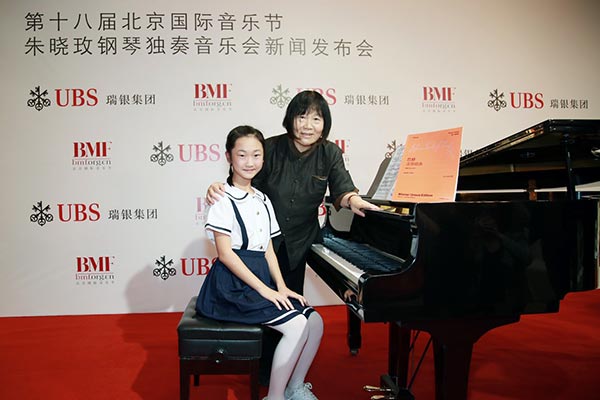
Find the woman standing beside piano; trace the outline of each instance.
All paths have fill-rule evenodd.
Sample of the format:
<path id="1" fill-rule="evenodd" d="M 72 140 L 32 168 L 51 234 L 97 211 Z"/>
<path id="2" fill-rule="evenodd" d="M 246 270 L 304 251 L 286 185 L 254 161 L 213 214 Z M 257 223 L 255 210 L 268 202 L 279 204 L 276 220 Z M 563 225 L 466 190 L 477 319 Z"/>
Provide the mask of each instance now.
<path id="1" fill-rule="evenodd" d="M 306 258 L 312 244 L 319 239 L 318 209 L 322 202 L 328 188 L 336 208 L 344 207 L 350 209 L 357 215 L 364 216 L 363 209 L 380 209 L 361 198 L 343 161 L 341 149 L 333 143 L 327 140 L 331 127 L 331 113 L 326 101 L 317 91 L 304 91 L 297 94 L 288 105 L 283 122 L 286 133 L 268 138 L 266 142 L 264 166 L 260 173 L 253 179 L 253 185 L 268 195 L 273 204 L 275 213 L 283 234 L 274 239 L 273 243 L 283 277 L 288 287 L 299 294 L 303 294 Z M 207 194 L 207 202 L 211 204 L 224 193 L 222 184 L 214 183 L 209 188 Z"/>

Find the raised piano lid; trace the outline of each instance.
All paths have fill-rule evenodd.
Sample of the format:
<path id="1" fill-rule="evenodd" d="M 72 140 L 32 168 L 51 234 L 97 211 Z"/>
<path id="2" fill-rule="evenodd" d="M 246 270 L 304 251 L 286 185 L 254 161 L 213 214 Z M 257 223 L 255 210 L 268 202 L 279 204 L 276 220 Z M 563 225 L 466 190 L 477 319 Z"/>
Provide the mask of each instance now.
<path id="1" fill-rule="evenodd" d="M 557 120 L 549 119 L 480 149 L 461 158 L 458 183 L 458 190 L 513 189 L 529 189 L 533 184 L 536 189 L 568 186 L 569 181 L 566 166 L 565 142 L 568 146 L 575 185 L 600 181 L 600 120 Z"/>

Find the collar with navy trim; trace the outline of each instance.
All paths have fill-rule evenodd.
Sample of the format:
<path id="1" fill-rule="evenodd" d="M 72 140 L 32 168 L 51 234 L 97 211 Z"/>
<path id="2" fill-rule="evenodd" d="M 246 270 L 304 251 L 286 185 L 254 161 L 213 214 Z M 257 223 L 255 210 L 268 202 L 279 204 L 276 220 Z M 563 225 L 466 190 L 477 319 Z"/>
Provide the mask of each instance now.
<path id="1" fill-rule="evenodd" d="M 253 187 L 252 188 L 255 192 L 253 195 L 243 190 L 228 184 L 230 183 L 225 183 L 225 191 L 228 197 L 233 200 L 237 202 L 243 202 L 255 197 L 264 202 L 266 200 L 266 196 L 264 193 Z"/>

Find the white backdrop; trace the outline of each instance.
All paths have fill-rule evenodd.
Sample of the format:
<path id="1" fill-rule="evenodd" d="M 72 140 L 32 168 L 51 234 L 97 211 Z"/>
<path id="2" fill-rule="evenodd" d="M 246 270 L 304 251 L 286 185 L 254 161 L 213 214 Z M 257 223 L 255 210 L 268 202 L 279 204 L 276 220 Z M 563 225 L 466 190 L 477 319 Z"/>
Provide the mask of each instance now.
<path id="1" fill-rule="evenodd" d="M 256 1 L 69 1 L 1 1 L 2 144 L 2 267 L 0 316 L 180 311 L 191 296 L 197 293 L 215 253 L 203 231 L 204 194 L 209 183 L 224 180 L 228 170 L 223 153 L 226 133 L 237 124 L 252 124 L 269 136 L 283 132 L 281 123 L 287 101 L 302 88 L 320 89 L 331 106 L 333 121 L 331 136 L 345 152 L 345 160 L 357 186 L 366 193 L 385 154 L 409 134 L 463 126 L 463 151 L 469 152 L 549 118 L 600 118 L 599 2 L 592 0 L 481 1 L 476 7 L 471 0 L 439 1 Z M 337 300 L 310 272 L 306 292 L 313 304 L 329 304 Z"/>

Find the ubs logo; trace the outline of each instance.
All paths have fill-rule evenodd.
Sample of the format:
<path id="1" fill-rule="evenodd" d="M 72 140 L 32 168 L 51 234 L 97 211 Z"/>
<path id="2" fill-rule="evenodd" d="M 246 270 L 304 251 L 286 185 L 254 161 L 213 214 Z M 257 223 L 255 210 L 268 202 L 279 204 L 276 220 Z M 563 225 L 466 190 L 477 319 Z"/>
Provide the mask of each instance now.
<path id="1" fill-rule="evenodd" d="M 84 89 L 80 88 L 69 88 L 67 89 L 55 89 L 56 95 L 56 104 L 60 107 L 83 107 L 81 106 L 93 107 L 98 104 L 97 89 L 93 88 Z"/>
<path id="2" fill-rule="evenodd" d="M 41 91 L 40 86 L 36 86 L 33 90 L 30 90 L 30 95 L 32 98 L 27 101 L 28 108 L 29 107 L 35 108 L 37 111 L 41 111 L 42 109 L 51 105 L 51 101 L 47 98 L 48 94 L 47 90 Z"/>
<path id="3" fill-rule="evenodd" d="M 215 258 L 193 257 L 195 258 L 181 258 L 181 268 L 183 276 L 202 276 L 207 275 L 211 268 L 217 260 L 216 256 Z"/>
<path id="4" fill-rule="evenodd" d="M 290 89 L 283 89 L 281 84 L 272 90 L 273 95 L 270 99 L 270 104 L 275 105 L 280 108 L 285 108 L 291 99 Z M 317 88 L 312 87 L 308 88 L 296 88 L 296 94 L 306 90 L 312 90 L 317 92 L 321 94 L 330 106 L 337 103 L 337 97 L 335 88 Z"/>
<path id="5" fill-rule="evenodd" d="M 319 206 L 318 209 L 318 215 L 319 227 L 324 228 L 326 224 L 327 218 L 329 211 L 327 207 L 323 201 Z"/>
<path id="6" fill-rule="evenodd" d="M 150 161 L 156 163 L 161 166 L 163 166 L 170 162 L 174 161 L 174 155 L 170 154 L 171 150 L 171 145 L 164 145 L 161 140 L 158 144 L 153 146 L 153 150 L 155 154 L 150 155 Z"/>
<path id="7" fill-rule="evenodd" d="M 348 152 L 348 151 L 350 147 L 350 141 L 347 139 L 335 139 L 334 142 L 341 150 L 342 152 L 342 158 L 343 158 L 346 169 L 350 169 L 350 156 Z"/>
<path id="8" fill-rule="evenodd" d="M 98 203 L 92 203 L 88 204 L 80 203 L 70 203 L 66 204 L 62 203 L 57 205 L 58 211 L 58 217 L 61 222 L 96 222 L 101 218 L 100 207 Z M 43 226 L 48 222 L 52 222 L 54 218 L 49 205 L 44 206 L 41 200 L 32 207 L 33 212 L 30 216 L 30 222 Z"/>
<path id="9" fill-rule="evenodd" d="M 312 90 L 317 92 L 321 94 L 330 106 L 335 105 L 337 102 L 336 89 L 334 88 L 297 88 L 297 93 L 299 93 L 306 90 Z"/>
<path id="10" fill-rule="evenodd" d="M 54 89 L 56 105 L 63 108 L 68 107 L 95 107 L 98 103 L 97 88 L 68 88 L 64 89 Z M 31 98 L 27 102 L 28 107 L 34 108 L 39 111 L 50 106 L 52 101 L 48 98 L 49 94 L 48 90 L 42 90 L 40 86 L 37 86 L 29 92 Z"/>
<path id="11" fill-rule="evenodd" d="M 491 98 L 488 102 L 487 104 L 489 108 L 493 108 L 496 111 L 500 111 L 501 109 L 506 107 L 507 105 L 506 101 L 504 99 L 504 93 L 498 93 L 498 89 L 493 90 L 495 91 L 490 92 L 489 97 Z"/>
<path id="12" fill-rule="evenodd" d="M 545 104 L 542 93 L 524 92 L 510 92 L 510 104 L 511 108 L 528 110 L 535 109 L 543 109 Z M 487 102 L 488 107 L 498 111 L 508 106 L 504 93 L 499 93 L 497 88 L 493 91 L 488 95 L 491 99 Z"/>
<path id="13" fill-rule="evenodd" d="M 290 102 L 291 98 L 289 89 L 283 89 L 280 83 L 276 88 L 272 89 L 273 96 L 270 99 L 270 104 L 275 105 L 280 108 L 284 108 Z"/>
<path id="14" fill-rule="evenodd" d="M 346 151 L 349 146 L 349 140 L 345 139 L 335 139 L 334 142 L 342 151 L 342 153 L 346 153 Z"/>
<path id="15" fill-rule="evenodd" d="M 173 266 L 173 260 L 171 259 L 167 261 L 166 256 L 162 255 L 159 259 L 155 260 L 155 264 L 156 266 L 153 270 L 153 277 L 159 277 L 164 280 L 166 280 L 170 277 L 176 275 L 176 270 Z"/>
<path id="16" fill-rule="evenodd" d="M 58 204 L 59 221 L 64 222 L 95 222 L 99 220 L 101 216 L 98 203 L 85 204 L 81 203 L 71 203 L 67 204 Z"/>
<path id="17" fill-rule="evenodd" d="M 48 222 L 53 222 L 54 216 L 50 212 L 50 206 L 48 205 L 44 206 L 41 200 L 32 207 L 33 212 L 30 216 L 30 222 L 36 223 L 40 226 L 44 226 Z"/>
<path id="18" fill-rule="evenodd" d="M 221 157 L 220 147 L 219 144 L 212 144 L 208 145 L 204 144 L 178 144 L 179 151 L 179 155 L 180 161 L 185 162 L 190 162 L 219 161 Z"/>
<path id="19" fill-rule="evenodd" d="M 519 109 L 541 109 L 544 107 L 543 94 L 541 93 L 519 92 L 511 92 L 510 94 L 511 104 L 512 108 Z"/>
<path id="20" fill-rule="evenodd" d="M 177 144 L 179 161 L 187 163 L 190 162 L 215 162 L 221 159 L 220 144 L 209 144 L 196 143 L 192 144 Z M 165 145 L 162 141 L 153 146 L 154 154 L 150 156 L 150 161 L 157 163 L 161 166 L 165 165 L 169 162 L 173 162 L 175 159 L 173 154 L 171 154 L 171 145 Z"/>

